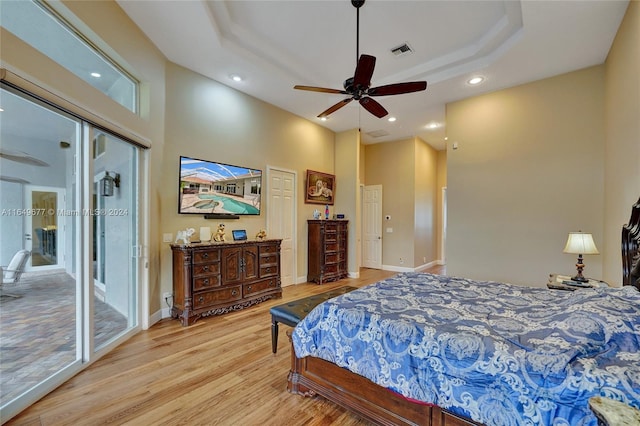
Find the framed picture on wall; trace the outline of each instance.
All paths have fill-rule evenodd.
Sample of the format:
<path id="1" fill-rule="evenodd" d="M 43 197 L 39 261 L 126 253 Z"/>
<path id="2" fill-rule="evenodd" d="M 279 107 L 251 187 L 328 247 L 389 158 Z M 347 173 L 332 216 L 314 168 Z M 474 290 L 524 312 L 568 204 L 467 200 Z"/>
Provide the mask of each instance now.
<path id="1" fill-rule="evenodd" d="M 307 170 L 305 203 L 316 204 L 326 204 L 333 205 L 335 196 L 335 176 L 330 174 L 309 170 Z"/>

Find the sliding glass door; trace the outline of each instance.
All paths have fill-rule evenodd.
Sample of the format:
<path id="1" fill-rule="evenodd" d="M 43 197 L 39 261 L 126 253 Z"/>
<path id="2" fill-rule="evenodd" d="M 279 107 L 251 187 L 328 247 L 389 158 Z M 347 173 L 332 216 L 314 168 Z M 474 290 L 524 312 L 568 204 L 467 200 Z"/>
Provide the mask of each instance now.
<path id="1" fill-rule="evenodd" d="M 113 346 L 138 327 L 139 239 L 139 148 L 82 120 L 3 84 L 0 93 L 0 263 L 4 268 L 0 300 L 0 423 L 9 418 L 59 385 L 82 369 L 85 364 Z M 15 255 L 25 249 L 29 257 L 18 280 L 12 279 L 8 266 Z"/>

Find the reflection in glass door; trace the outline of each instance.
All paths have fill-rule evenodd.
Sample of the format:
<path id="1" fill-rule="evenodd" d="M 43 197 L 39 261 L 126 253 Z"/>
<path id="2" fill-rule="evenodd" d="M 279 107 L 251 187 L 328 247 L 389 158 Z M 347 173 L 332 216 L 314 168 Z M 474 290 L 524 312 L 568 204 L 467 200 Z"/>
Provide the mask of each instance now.
<path id="1" fill-rule="evenodd" d="M 59 207 L 63 205 L 64 197 L 64 188 L 53 188 L 42 186 L 25 185 L 25 199 L 30 207 L 30 214 L 25 215 L 25 249 L 30 250 L 31 254 L 27 270 L 32 271 L 62 267 L 63 263 L 58 253 L 65 240 L 65 227 L 58 227 L 58 212 L 64 215 L 65 211 Z"/>

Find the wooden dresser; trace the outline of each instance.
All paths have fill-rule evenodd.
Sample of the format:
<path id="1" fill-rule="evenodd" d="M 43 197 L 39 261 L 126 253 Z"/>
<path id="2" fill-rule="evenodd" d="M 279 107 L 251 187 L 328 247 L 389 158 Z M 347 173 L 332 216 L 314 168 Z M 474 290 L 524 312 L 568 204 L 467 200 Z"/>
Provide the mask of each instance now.
<path id="1" fill-rule="evenodd" d="M 173 255 L 173 305 L 171 311 L 172 317 L 180 319 L 183 326 L 187 326 L 204 316 L 222 314 L 247 307 L 271 298 L 280 298 L 282 294 L 280 271 L 280 248 L 281 240 L 272 239 L 261 241 L 244 241 L 216 243 L 171 244 Z"/>
<path id="2" fill-rule="evenodd" d="M 348 276 L 347 248 L 348 240 L 347 236 L 348 228 L 348 220 L 308 220 L 308 272 L 307 281 L 321 284 L 324 282 L 337 280 Z"/>

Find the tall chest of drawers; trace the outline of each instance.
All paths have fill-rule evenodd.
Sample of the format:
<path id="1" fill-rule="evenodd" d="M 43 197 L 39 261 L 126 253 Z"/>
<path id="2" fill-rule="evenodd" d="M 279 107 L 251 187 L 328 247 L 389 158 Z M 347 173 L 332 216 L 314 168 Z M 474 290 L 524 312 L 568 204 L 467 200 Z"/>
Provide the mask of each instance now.
<path id="1" fill-rule="evenodd" d="M 272 240 L 213 243 L 172 244 L 173 266 L 173 305 L 171 311 L 172 317 L 180 319 L 183 325 L 187 326 L 204 316 L 222 314 L 247 307 L 271 298 L 278 298 L 282 296 L 280 273 L 280 248 L 281 240 Z"/>
<path id="2" fill-rule="evenodd" d="M 328 281 L 334 281 L 348 276 L 347 249 L 347 242 L 348 220 L 308 220 L 308 260 L 307 281 L 321 284 Z"/>

